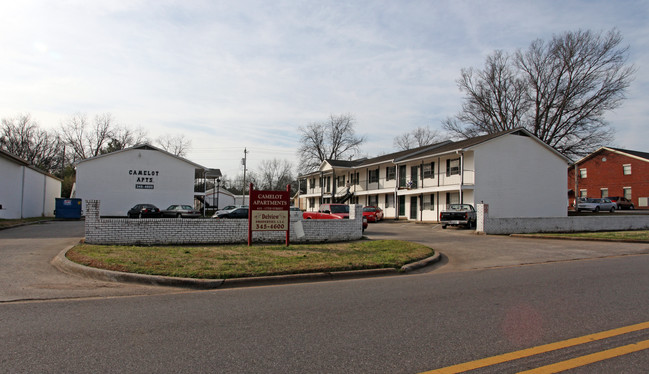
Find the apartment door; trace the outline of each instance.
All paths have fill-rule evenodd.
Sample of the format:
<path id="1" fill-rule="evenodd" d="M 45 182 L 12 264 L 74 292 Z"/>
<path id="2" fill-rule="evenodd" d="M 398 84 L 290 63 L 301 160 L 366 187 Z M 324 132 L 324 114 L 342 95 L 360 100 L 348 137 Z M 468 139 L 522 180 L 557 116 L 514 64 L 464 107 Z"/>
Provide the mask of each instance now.
<path id="1" fill-rule="evenodd" d="M 405 196 L 399 196 L 398 203 L 398 216 L 405 216 L 405 200 L 406 202 Z"/>
<path id="2" fill-rule="evenodd" d="M 414 219 L 415 221 L 418 217 L 418 197 L 414 196 L 410 198 L 410 219 Z"/>
<path id="3" fill-rule="evenodd" d="M 406 171 L 407 169 L 405 165 L 401 165 L 400 167 L 399 165 L 399 187 L 406 187 L 407 181 Z"/>

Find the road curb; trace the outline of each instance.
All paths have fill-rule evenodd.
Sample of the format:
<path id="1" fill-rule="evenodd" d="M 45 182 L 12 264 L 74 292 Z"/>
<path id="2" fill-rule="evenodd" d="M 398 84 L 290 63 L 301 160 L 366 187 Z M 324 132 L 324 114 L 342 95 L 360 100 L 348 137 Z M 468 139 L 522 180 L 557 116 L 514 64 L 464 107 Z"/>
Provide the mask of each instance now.
<path id="1" fill-rule="evenodd" d="M 594 238 L 566 237 L 549 236 L 529 234 L 511 234 L 508 236 L 520 238 L 545 239 L 563 240 L 586 241 L 613 242 L 626 243 L 649 243 L 649 241 L 645 240 L 629 239 L 616 239 Z"/>
<path id="2" fill-rule="evenodd" d="M 128 273 L 90 267 L 73 262 L 66 258 L 66 253 L 75 246 L 69 246 L 61 251 L 50 263 L 61 271 L 66 273 L 104 281 L 135 283 L 149 285 L 201 289 L 233 288 L 238 287 L 322 281 L 348 279 L 366 277 L 386 276 L 409 272 L 439 261 L 441 256 L 438 252 L 433 256 L 404 266 L 399 270 L 392 268 L 371 269 L 347 271 L 310 273 L 244 278 L 222 279 L 198 279 Z"/>
<path id="3" fill-rule="evenodd" d="M 440 253 L 436 251 L 434 255 L 425 259 L 409 264 L 405 265 L 401 267 L 400 271 L 405 272 L 410 272 L 421 268 L 437 262 L 441 260 L 441 253 Z"/>

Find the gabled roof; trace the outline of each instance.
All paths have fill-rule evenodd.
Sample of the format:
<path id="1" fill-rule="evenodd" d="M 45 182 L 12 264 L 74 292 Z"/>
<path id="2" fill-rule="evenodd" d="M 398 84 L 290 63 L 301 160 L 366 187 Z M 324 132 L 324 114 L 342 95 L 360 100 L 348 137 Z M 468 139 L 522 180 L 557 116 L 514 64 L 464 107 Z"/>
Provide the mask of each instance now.
<path id="1" fill-rule="evenodd" d="M 636 151 L 610 147 L 601 147 L 595 151 L 579 160 L 574 164 L 580 164 L 602 152 L 607 151 L 627 156 L 633 158 L 638 159 L 642 161 L 649 162 L 649 153 Z"/>
<path id="2" fill-rule="evenodd" d="M 151 145 L 147 143 L 143 144 L 139 144 L 132 147 L 127 148 L 105 154 L 100 155 L 82 160 L 76 162 L 76 164 L 80 164 L 86 162 L 106 157 L 109 157 L 119 153 L 125 152 L 138 149 L 141 150 L 152 150 L 157 151 L 192 165 L 197 169 L 206 170 L 210 170 L 202 165 L 197 164 L 182 157 L 173 154 L 164 150 Z"/>
<path id="3" fill-rule="evenodd" d="M 321 166 L 320 170 L 325 162 L 334 167 L 344 167 L 348 168 L 365 167 L 390 162 L 397 163 L 415 159 L 422 158 L 451 153 L 458 151 L 463 151 L 481 144 L 506 135 L 516 135 L 529 137 L 568 163 L 569 159 L 565 156 L 553 148 L 542 141 L 527 130 L 523 128 L 517 128 L 496 133 L 479 136 L 458 141 L 446 141 L 416 148 L 387 154 L 372 158 L 351 161 L 331 160 L 324 160 Z M 319 173 L 319 171 L 303 175 L 304 176 L 310 176 Z"/>
<path id="4" fill-rule="evenodd" d="M 0 149 L 0 156 L 13 162 L 21 166 L 24 166 L 44 175 L 46 175 L 57 180 L 62 181 L 61 179 L 55 176 L 50 173 L 39 168 L 31 164 L 27 161 L 15 155 L 4 150 Z"/>
<path id="5" fill-rule="evenodd" d="M 636 151 L 623 149 L 617 148 L 611 148 L 605 147 L 605 148 L 617 151 L 619 153 L 628 154 L 626 155 L 634 156 L 637 158 L 644 159 L 645 161 L 649 161 L 649 153 Z"/>
<path id="6" fill-rule="evenodd" d="M 506 135 L 515 135 L 528 137 L 541 145 L 559 157 L 563 159 L 568 163 L 569 159 L 565 156 L 553 148 L 542 141 L 527 130 L 523 128 L 517 128 L 496 133 L 479 136 L 458 141 L 442 143 L 430 150 L 409 154 L 395 160 L 395 162 L 399 162 L 438 155 L 452 153 L 458 151 L 464 151 L 476 146 Z"/>

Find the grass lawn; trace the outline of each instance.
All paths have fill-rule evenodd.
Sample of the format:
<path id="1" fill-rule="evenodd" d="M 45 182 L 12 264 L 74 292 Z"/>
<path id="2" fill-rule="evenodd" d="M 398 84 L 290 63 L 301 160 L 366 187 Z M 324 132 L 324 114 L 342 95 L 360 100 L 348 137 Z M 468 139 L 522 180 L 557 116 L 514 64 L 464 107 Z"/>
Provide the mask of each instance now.
<path id="1" fill-rule="evenodd" d="M 640 230 L 638 231 L 622 231 L 600 232 L 567 233 L 551 233 L 535 234 L 541 236 L 557 237 L 570 238 L 597 239 L 612 240 L 624 240 L 649 241 L 649 231 L 645 230 Z"/>
<path id="2" fill-rule="evenodd" d="M 145 274 L 194 278 L 219 279 L 305 273 L 384 268 L 399 268 L 404 265 L 434 255 L 434 250 L 419 244 L 393 240 L 361 240 L 352 242 L 316 244 L 272 245 L 257 244 L 250 247 L 246 245 L 184 246 L 164 246 L 152 247 L 95 245 L 81 244 L 68 251 L 67 256 L 70 260 L 84 265 L 111 270 Z"/>
<path id="3" fill-rule="evenodd" d="M 21 224 L 30 223 L 38 221 L 49 220 L 53 220 L 53 218 L 51 217 L 32 217 L 34 218 L 16 219 L 0 219 L 0 229 L 10 227 Z"/>

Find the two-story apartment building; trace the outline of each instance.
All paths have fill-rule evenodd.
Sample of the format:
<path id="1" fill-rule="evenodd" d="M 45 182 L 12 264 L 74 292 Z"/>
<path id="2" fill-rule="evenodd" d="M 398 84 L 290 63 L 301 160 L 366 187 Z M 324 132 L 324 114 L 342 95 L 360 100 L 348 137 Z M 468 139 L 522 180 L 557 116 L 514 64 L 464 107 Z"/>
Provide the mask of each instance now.
<path id="1" fill-rule="evenodd" d="M 383 209 L 386 217 L 422 221 L 438 221 L 440 212 L 452 203 L 489 203 L 490 215 L 496 217 L 525 217 L 566 216 L 565 171 L 569 160 L 522 128 L 455 142 L 448 141 L 372 158 L 350 161 L 324 160 L 318 171 L 302 176 L 307 184 L 307 192 L 301 197 L 307 210 L 317 210 L 320 203 L 340 202 L 379 206 Z"/>
<path id="2" fill-rule="evenodd" d="M 594 198 L 620 196 L 631 200 L 635 207 L 643 209 L 649 208 L 649 153 L 609 147 L 603 147 L 578 161 L 568 169 L 568 185 L 570 204 L 574 208 L 575 191 L 578 197 L 587 197 Z"/>

